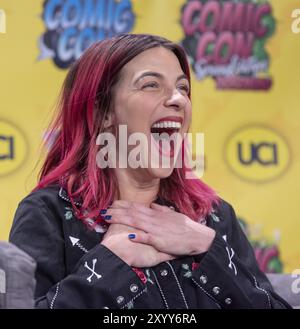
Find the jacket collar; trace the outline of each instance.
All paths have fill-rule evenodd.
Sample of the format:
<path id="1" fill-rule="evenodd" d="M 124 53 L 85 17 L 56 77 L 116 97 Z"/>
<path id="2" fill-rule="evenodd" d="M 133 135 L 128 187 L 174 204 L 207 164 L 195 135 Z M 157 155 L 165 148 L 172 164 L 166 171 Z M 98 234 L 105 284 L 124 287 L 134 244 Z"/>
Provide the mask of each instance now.
<path id="1" fill-rule="evenodd" d="M 60 198 L 70 203 L 71 203 L 71 200 L 66 190 L 62 187 L 60 187 L 58 194 Z M 78 206 L 82 206 L 82 202 L 78 202 L 80 201 L 76 199 L 75 201 L 74 199 L 74 204 Z"/>

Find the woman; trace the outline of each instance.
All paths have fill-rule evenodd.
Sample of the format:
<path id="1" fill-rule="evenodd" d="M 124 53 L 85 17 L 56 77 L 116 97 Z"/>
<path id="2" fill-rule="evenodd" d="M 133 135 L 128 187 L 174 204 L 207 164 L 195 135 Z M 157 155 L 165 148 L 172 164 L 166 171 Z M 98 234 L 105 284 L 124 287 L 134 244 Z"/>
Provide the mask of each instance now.
<path id="1" fill-rule="evenodd" d="M 125 34 L 93 44 L 72 67 L 65 80 L 58 115 L 51 128 L 56 137 L 43 166 L 39 183 L 35 190 L 20 203 L 16 213 L 9 240 L 30 254 L 37 262 L 36 307 L 41 308 L 281 308 L 290 307 L 273 290 L 265 275 L 259 270 L 252 250 L 236 219 L 233 208 L 197 178 L 187 179 L 188 168 L 185 163 L 177 168 L 175 160 L 182 159 L 184 148 L 180 138 L 164 146 L 156 140 L 155 133 L 175 133 L 181 138 L 188 131 L 191 119 L 190 74 L 186 56 L 181 47 L 161 37 L 146 35 Z M 134 144 L 128 142 L 128 150 L 122 147 L 125 126 L 125 139 L 137 133 L 146 141 L 140 149 L 139 159 L 130 157 Z M 116 137 L 116 150 L 107 145 L 107 135 Z M 162 166 L 162 158 L 173 159 L 168 166 Z M 159 155 L 159 166 L 154 166 L 152 160 Z M 125 166 L 119 165 L 125 156 L 128 161 Z M 115 162 L 110 154 L 117 154 Z M 105 168 L 105 160 L 111 165 Z M 103 156 L 102 150 L 110 151 Z"/>

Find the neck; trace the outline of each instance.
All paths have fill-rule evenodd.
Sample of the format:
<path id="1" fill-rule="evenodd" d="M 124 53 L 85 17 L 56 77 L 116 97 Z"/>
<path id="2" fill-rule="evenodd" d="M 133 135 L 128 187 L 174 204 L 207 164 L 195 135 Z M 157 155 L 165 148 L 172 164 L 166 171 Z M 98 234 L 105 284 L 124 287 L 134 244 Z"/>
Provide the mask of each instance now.
<path id="1" fill-rule="evenodd" d="M 144 175 L 138 175 L 138 170 L 132 171 L 128 168 L 124 169 L 116 168 L 115 171 L 118 183 L 118 195 L 116 195 L 115 199 L 123 200 L 140 203 L 145 205 L 149 207 L 151 203 L 155 200 L 158 194 L 159 188 L 160 178 L 150 178 L 146 180 Z"/>

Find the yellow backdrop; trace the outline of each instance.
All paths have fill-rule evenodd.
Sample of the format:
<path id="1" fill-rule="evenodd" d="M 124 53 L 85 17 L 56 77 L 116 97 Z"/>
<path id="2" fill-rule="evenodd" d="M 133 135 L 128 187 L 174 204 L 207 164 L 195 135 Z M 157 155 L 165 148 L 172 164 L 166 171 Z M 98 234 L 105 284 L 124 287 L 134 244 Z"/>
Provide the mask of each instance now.
<path id="1" fill-rule="evenodd" d="M 300 267 L 300 245 L 299 240 L 300 226 L 298 206 L 300 191 L 300 154 L 299 150 L 300 124 L 299 98 L 300 92 L 299 78 L 300 34 L 294 33 L 291 28 L 293 22 L 292 11 L 300 6 L 298 0 L 264 0 L 255 2 L 270 7 L 272 11 L 264 23 L 276 28 L 261 45 L 262 39 L 256 35 L 255 44 L 256 57 L 270 60 L 265 71 L 256 73 L 257 82 L 267 80 L 264 89 L 242 89 L 242 82 L 236 79 L 234 85 L 236 89 L 228 88 L 228 81 L 219 80 L 209 76 L 201 80 L 192 69 L 193 117 L 192 132 L 205 132 L 205 171 L 203 179 L 217 190 L 222 197 L 232 203 L 243 223 L 254 245 L 261 263 L 266 262 L 277 271 L 281 271 L 280 261 L 286 273 Z M 35 186 L 37 173 L 40 166 L 37 162 L 40 156 L 40 145 L 61 85 L 67 71 L 54 62 L 50 49 L 46 49 L 41 37 L 46 31 L 43 0 L 1 0 L 0 4 L 2 24 L 5 15 L 6 29 L 1 28 L 0 39 L 0 183 L 0 239 L 7 239 L 15 210 L 19 201 Z M 103 4 L 132 6 L 128 12 L 134 25 L 129 27 L 131 32 L 159 34 L 188 46 L 200 36 L 210 31 L 199 30 L 188 36 L 193 40 L 188 41 L 187 36 L 190 32 L 184 24 L 184 19 L 188 20 L 189 0 L 154 0 L 108 1 Z M 190 60 L 200 50 L 191 46 Z M 203 13 L 205 1 L 199 0 L 202 6 L 194 15 Z M 222 30 L 221 26 L 216 35 L 220 37 Z M 198 28 L 191 20 L 192 28 Z M 212 42 L 208 47 L 215 47 Z"/>

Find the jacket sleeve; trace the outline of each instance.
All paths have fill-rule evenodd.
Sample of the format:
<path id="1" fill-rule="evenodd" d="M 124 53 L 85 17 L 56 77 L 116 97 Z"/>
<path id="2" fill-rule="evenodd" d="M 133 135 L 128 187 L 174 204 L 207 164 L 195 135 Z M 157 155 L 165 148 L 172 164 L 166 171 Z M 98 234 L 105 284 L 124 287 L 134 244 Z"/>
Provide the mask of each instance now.
<path id="1" fill-rule="evenodd" d="M 20 203 L 16 212 L 10 235 L 10 241 L 33 257 L 37 263 L 36 278 L 35 302 L 37 308 L 122 308 L 145 291 L 144 286 L 134 271 L 122 260 L 107 248 L 99 243 L 80 258 L 72 273 L 66 275 L 65 254 L 65 243 L 61 223 L 55 213 L 49 210 L 43 199 L 29 196 Z"/>
<path id="2" fill-rule="evenodd" d="M 193 272 L 193 280 L 197 287 L 204 292 L 218 304 L 220 308 L 290 308 L 290 305 L 274 292 L 273 288 L 266 276 L 259 268 L 252 247 L 249 242 L 236 218 L 233 208 L 227 203 L 222 201 L 219 211 L 219 223 L 215 223 L 216 235 L 214 240 L 210 248 L 207 253 L 198 255 L 194 259 L 201 263 Z"/>

